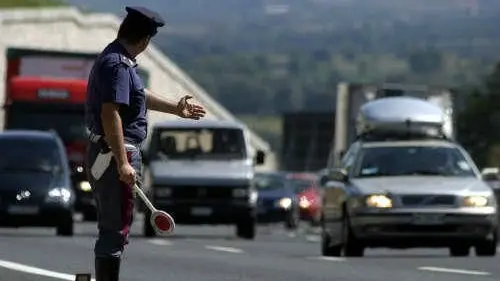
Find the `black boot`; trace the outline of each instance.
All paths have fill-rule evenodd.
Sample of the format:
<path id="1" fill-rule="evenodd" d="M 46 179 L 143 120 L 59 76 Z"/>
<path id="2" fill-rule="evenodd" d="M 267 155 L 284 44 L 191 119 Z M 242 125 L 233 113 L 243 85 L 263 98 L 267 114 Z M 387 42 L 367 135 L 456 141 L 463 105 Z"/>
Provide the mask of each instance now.
<path id="1" fill-rule="evenodd" d="M 95 269 L 96 281 L 119 281 L 120 263 L 122 259 L 110 257 L 108 258 L 95 258 Z"/>

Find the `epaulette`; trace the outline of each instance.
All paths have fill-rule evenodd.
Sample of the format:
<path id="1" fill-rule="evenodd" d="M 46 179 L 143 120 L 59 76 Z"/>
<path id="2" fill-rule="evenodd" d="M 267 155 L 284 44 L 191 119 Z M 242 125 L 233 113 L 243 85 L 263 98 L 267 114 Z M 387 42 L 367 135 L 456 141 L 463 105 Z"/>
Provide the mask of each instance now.
<path id="1" fill-rule="evenodd" d="M 122 54 L 120 54 L 120 61 L 129 67 L 135 67 L 136 65 L 136 63 L 132 60 L 126 56 Z"/>

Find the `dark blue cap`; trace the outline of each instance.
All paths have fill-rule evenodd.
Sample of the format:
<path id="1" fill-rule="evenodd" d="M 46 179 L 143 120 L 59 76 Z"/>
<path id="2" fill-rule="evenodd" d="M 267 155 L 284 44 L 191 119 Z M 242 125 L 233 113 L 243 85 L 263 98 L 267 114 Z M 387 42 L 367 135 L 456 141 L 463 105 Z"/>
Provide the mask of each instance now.
<path id="1" fill-rule="evenodd" d="M 143 22 L 145 21 L 148 22 L 151 28 L 151 34 L 154 35 L 157 33 L 157 29 L 158 27 L 162 27 L 166 24 L 164 20 L 159 14 L 144 7 L 136 7 L 126 6 L 125 8 L 127 12 L 127 17 L 131 18 L 131 19 Z"/>

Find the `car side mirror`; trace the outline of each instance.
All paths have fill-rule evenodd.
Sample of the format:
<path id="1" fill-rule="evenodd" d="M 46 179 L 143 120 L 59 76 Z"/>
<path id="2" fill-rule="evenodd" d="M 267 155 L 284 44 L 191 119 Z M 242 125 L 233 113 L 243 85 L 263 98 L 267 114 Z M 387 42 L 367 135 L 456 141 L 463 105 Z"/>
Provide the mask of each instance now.
<path id="1" fill-rule="evenodd" d="M 330 179 L 328 175 L 322 175 L 319 180 L 320 186 L 320 187 L 324 187 L 322 186 L 326 185 L 327 182 L 331 180 Z"/>
<path id="2" fill-rule="evenodd" d="M 263 165 L 265 162 L 265 153 L 263 151 L 259 150 L 257 150 L 255 158 L 255 164 L 258 165 Z"/>
<path id="3" fill-rule="evenodd" d="M 347 171 L 344 169 L 335 169 L 331 171 L 330 176 L 332 179 L 333 180 L 341 182 L 348 182 L 349 179 Z"/>
<path id="4" fill-rule="evenodd" d="M 327 184 L 327 182 L 332 181 L 347 182 L 349 179 L 347 172 L 345 169 L 333 169 L 328 172 L 320 177 L 320 182 L 321 186 L 323 186 Z"/>
<path id="5" fill-rule="evenodd" d="M 499 180 L 500 169 L 499 168 L 491 167 L 487 167 L 489 168 L 484 168 L 481 172 L 482 179 L 485 181 L 494 181 Z"/>

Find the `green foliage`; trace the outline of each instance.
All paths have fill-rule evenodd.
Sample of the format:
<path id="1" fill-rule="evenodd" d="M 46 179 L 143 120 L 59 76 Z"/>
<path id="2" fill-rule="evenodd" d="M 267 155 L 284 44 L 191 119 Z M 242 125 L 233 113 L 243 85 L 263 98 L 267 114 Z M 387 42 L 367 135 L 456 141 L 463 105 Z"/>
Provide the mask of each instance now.
<path id="1" fill-rule="evenodd" d="M 379 1 L 349 1 L 338 6 L 332 1 L 285 1 L 289 8 L 288 12 L 277 15 L 268 14 L 260 1 L 213 0 L 209 6 L 195 0 L 176 1 L 166 0 L 169 8 L 165 13 L 170 22 L 169 29 L 165 36 L 159 35 L 155 40 L 173 59 L 224 105 L 236 114 L 275 114 L 285 111 L 310 110 L 321 111 L 333 109 L 336 83 L 342 80 L 354 82 L 409 82 L 454 87 L 479 83 L 479 79 L 488 73 L 497 57 L 500 40 L 498 32 L 499 1 L 490 0 L 480 1 L 478 13 L 454 4 L 453 0 L 430 4 L 432 0 L 419 1 L 391 0 L 392 5 L 386 5 L 389 0 Z"/>
<path id="2" fill-rule="evenodd" d="M 413 51 L 408 56 L 385 53 L 362 53 L 350 56 L 349 53 L 338 53 L 326 48 L 312 52 L 302 51 L 294 51 L 275 53 L 238 53 L 194 55 L 190 58 L 179 62 L 184 69 L 223 105 L 236 114 L 278 114 L 285 111 L 313 110 L 317 111 L 334 110 L 336 85 L 339 81 L 360 82 L 397 82 L 420 83 L 443 86 L 456 87 L 479 82 L 478 78 L 487 74 L 488 65 L 476 60 L 459 56 L 455 54 L 433 51 Z"/>
<path id="3" fill-rule="evenodd" d="M 9 8 L 28 7 L 35 7 L 56 6 L 62 6 L 67 5 L 65 1 L 61 0 L 4 0 L 0 1 L 0 9 L 3 8 Z"/>
<path id="4" fill-rule="evenodd" d="M 480 166 L 491 165 L 500 166 L 500 159 L 492 159 L 490 155 L 500 143 L 500 114 L 500 80 L 500 63 L 498 63 L 492 73 L 485 78 L 484 85 L 480 88 L 474 89 L 468 98 L 466 109 L 460 113 L 457 122 L 457 129 L 459 139 L 464 146 L 472 155 Z"/>

